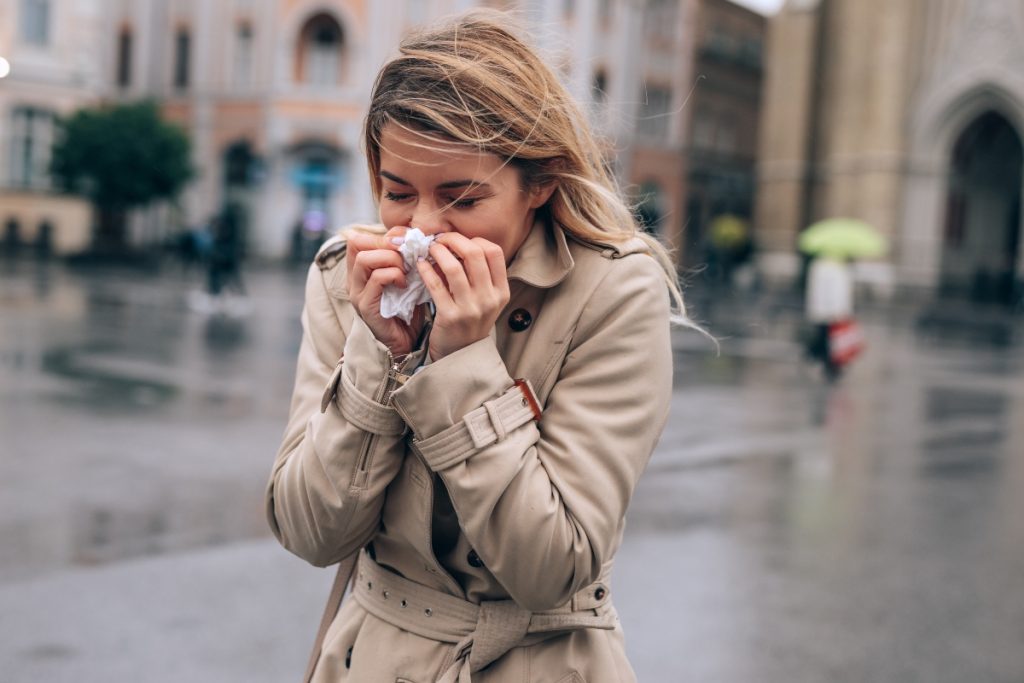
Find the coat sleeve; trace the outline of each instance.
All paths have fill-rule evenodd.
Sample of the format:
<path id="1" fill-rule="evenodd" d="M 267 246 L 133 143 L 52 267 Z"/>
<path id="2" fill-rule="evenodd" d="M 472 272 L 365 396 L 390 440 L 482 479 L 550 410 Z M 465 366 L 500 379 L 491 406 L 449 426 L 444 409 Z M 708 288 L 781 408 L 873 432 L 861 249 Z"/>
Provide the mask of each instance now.
<path id="1" fill-rule="evenodd" d="M 483 562 L 518 604 L 536 612 L 565 604 L 576 591 L 597 580 L 619 546 L 627 504 L 666 422 L 671 392 L 671 347 L 669 333 L 669 301 L 660 267 L 647 255 L 632 255 L 616 261 L 586 303 L 569 352 L 545 404 L 540 423 L 530 420 L 464 457 L 422 453 L 428 465 L 439 474 L 447 488 L 465 534 Z M 491 338 L 472 344 L 426 367 L 393 396 L 393 401 L 419 440 L 453 431 L 468 413 L 494 402 L 514 385 Z"/>
<path id="2" fill-rule="evenodd" d="M 398 471 L 405 451 L 403 435 L 406 428 L 395 410 L 386 404 L 390 386 L 391 355 L 366 327 L 347 300 L 332 301 L 324 277 L 344 278 L 344 272 L 322 271 L 314 264 L 309 271 L 302 317 L 302 337 L 288 422 L 267 488 L 266 501 L 269 526 L 285 548 L 318 567 L 333 564 L 367 543 L 378 529 L 385 490 Z"/>

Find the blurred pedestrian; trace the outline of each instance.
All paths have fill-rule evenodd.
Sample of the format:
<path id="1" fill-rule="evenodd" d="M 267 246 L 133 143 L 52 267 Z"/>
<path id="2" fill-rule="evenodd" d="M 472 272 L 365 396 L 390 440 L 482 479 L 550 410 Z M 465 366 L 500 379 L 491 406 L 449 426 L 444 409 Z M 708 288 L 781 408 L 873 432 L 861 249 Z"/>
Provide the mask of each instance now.
<path id="1" fill-rule="evenodd" d="M 835 325 L 851 321 L 853 317 L 854 293 L 852 273 L 847 261 L 825 255 L 814 257 L 808 268 L 805 304 L 806 317 L 811 326 L 808 351 L 810 356 L 821 362 L 827 378 L 836 379 L 841 373 L 842 367 L 832 346 L 831 334 Z"/>
<path id="2" fill-rule="evenodd" d="M 556 75 L 511 28 L 507 15 L 465 14 L 450 24 L 409 37 L 377 78 L 365 124 L 365 150 L 383 225 L 365 227 L 327 241 L 310 268 L 296 381 L 289 420 L 268 487 L 268 516 L 274 533 L 286 548 L 317 566 L 342 562 L 307 677 L 315 681 L 468 681 L 486 667 L 487 681 L 568 680 L 608 683 L 634 680 L 608 585 L 629 499 L 665 423 L 671 391 L 670 318 L 686 323 L 673 268 L 663 247 L 639 229 L 610 176 L 586 120 Z M 384 318 L 379 307 L 387 287 L 402 291 L 420 280 L 433 301 L 411 307 L 408 318 Z M 407 232 L 430 256 L 407 265 L 402 249 Z M 358 556 L 351 597 L 337 610 L 352 564 Z"/>
<path id="3" fill-rule="evenodd" d="M 208 275 L 208 291 L 211 297 L 218 299 L 228 291 L 241 297 L 246 295 L 246 287 L 242 280 L 242 227 L 238 208 L 229 205 L 210 221 L 212 241 L 210 251 Z"/>

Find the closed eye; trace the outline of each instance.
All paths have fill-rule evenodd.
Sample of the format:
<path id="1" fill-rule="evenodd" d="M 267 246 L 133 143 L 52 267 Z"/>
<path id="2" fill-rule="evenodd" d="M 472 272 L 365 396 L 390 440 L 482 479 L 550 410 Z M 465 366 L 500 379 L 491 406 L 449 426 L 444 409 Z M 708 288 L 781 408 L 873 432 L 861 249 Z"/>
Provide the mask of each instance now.
<path id="1" fill-rule="evenodd" d="M 389 191 L 385 191 L 384 195 L 387 200 L 399 202 L 404 201 L 412 197 L 412 195 L 407 193 L 396 193 Z"/>
<path id="2" fill-rule="evenodd" d="M 447 199 L 449 205 L 455 208 L 464 209 L 472 208 L 484 198 L 482 197 L 463 197 L 461 198 L 455 198 Z"/>

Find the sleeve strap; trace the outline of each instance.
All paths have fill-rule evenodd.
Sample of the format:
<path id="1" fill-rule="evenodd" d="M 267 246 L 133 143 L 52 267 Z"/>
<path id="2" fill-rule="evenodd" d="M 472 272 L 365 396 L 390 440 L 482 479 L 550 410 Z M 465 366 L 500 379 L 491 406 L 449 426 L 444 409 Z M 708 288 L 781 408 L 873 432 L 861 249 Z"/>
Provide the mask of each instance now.
<path id="1" fill-rule="evenodd" d="M 499 397 L 486 402 L 480 407 L 465 415 L 462 420 L 448 428 L 428 438 L 414 440 L 414 444 L 432 470 L 436 471 L 448 468 L 464 461 L 477 451 L 505 439 L 509 433 L 533 420 L 539 420 L 540 409 L 531 385 L 527 380 L 516 380 L 515 384 Z"/>
<path id="2" fill-rule="evenodd" d="M 338 364 L 325 389 L 321 404 L 321 412 L 325 412 L 331 401 L 337 399 L 339 409 L 343 417 L 351 424 L 364 431 L 385 436 L 402 436 L 406 431 L 405 423 L 395 408 L 378 403 L 360 392 L 349 378 L 342 371 L 343 359 Z"/>

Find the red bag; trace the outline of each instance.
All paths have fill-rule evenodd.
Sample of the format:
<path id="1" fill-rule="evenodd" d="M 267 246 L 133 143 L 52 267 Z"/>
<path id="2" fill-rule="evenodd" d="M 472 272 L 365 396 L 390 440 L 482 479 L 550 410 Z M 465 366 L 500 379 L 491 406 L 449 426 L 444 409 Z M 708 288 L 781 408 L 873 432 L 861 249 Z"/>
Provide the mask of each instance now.
<path id="1" fill-rule="evenodd" d="M 854 319 L 847 319 L 831 324 L 829 328 L 828 338 L 830 359 L 833 364 L 840 366 L 848 364 L 861 354 L 865 346 L 865 339 L 860 325 Z"/>

